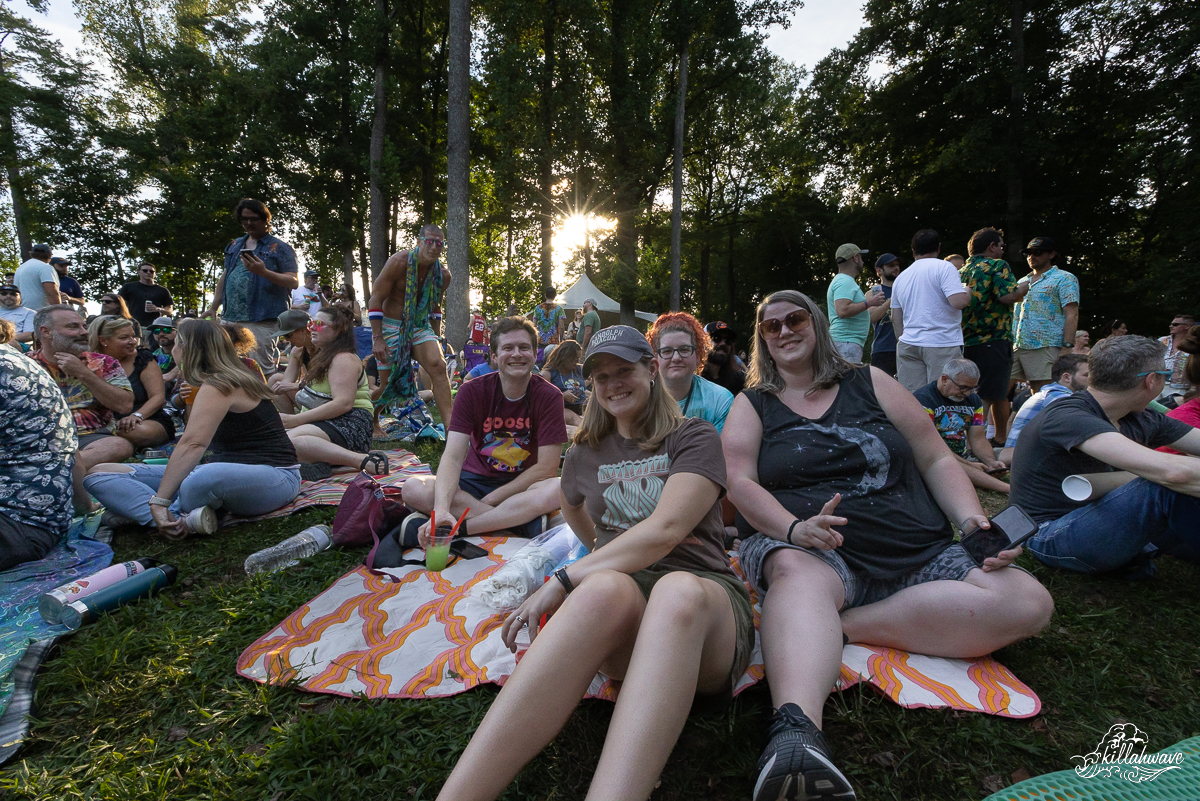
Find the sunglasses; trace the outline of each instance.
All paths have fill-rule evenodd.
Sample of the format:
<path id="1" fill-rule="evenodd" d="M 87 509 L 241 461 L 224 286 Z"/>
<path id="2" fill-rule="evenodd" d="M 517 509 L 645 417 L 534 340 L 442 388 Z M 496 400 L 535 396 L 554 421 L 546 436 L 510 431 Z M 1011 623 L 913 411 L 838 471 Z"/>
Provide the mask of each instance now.
<path id="1" fill-rule="evenodd" d="M 442 247 L 445 243 L 445 239 L 428 238 L 424 238 L 424 243 L 432 247 Z"/>
<path id="2" fill-rule="evenodd" d="M 172 332 L 175 329 L 167 328 L 151 328 L 151 333 L 155 335 L 159 335 Z"/>
<path id="3" fill-rule="evenodd" d="M 1139 372 L 1136 377 L 1141 377 L 1154 374 L 1154 375 L 1171 376 L 1173 371 L 1169 370 L 1153 370 L 1151 371 Z"/>
<path id="4" fill-rule="evenodd" d="M 685 358 L 690 357 L 696 350 L 694 346 L 689 345 L 675 348 L 669 347 L 662 347 L 657 351 L 657 355 L 664 360 L 671 360 L 676 353 Z"/>
<path id="5" fill-rule="evenodd" d="M 331 324 L 316 320 L 312 320 L 307 323 L 307 327 L 310 332 L 319 332 L 329 328 Z"/>
<path id="6" fill-rule="evenodd" d="M 769 318 L 761 321 L 758 326 L 759 333 L 765 339 L 773 339 L 779 336 L 784 325 L 792 332 L 798 332 L 807 328 L 811 323 L 811 317 L 808 311 L 803 309 L 798 309 L 789 313 L 782 319 Z"/>
<path id="7" fill-rule="evenodd" d="M 9 290 L 0 290 L 0 295 L 10 295 L 15 296 L 19 294 L 19 291 Z"/>

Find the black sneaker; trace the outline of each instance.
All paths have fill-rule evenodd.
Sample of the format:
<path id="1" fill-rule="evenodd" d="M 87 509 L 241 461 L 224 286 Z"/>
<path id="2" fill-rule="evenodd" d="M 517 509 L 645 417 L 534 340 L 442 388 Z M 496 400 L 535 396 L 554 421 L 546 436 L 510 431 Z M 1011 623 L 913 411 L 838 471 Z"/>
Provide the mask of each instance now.
<path id="1" fill-rule="evenodd" d="M 769 731 L 771 739 L 758 764 L 759 775 L 753 794 L 753 801 L 792 801 L 848 799 L 853 800 L 856 796 L 848 780 L 833 763 L 832 756 L 824 735 L 796 704 L 784 704 L 774 714 Z"/>

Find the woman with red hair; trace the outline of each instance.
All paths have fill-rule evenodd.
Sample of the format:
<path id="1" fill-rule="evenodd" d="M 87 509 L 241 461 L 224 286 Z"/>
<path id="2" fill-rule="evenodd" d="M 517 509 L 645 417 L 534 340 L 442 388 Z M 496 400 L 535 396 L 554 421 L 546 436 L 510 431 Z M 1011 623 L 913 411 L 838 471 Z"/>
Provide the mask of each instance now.
<path id="1" fill-rule="evenodd" d="M 711 346 L 710 338 L 696 318 L 686 313 L 674 312 L 659 316 L 647 334 L 658 363 L 660 374 L 669 393 L 678 403 L 683 417 L 693 417 L 710 421 L 720 433 L 733 402 L 733 394 L 726 389 L 698 375 L 704 368 Z"/>

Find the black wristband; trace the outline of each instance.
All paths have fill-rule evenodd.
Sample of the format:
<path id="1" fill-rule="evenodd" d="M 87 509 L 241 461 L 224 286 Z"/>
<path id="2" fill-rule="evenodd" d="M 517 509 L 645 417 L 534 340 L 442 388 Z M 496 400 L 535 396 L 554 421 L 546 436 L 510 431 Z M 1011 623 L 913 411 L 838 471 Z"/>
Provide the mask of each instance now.
<path id="1" fill-rule="evenodd" d="M 795 527 L 803 521 L 795 519 L 789 528 L 786 537 L 786 542 L 790 545 L 795 545 L 792 540 L 792 535 Z"/>
<path id="2" fill-rule="evenodd" d="M 556 571 L 554 575 L 558 579 L 565 589 L 568 595 L 573 591 L 574 587 L 566 571 L 566 566 Z"/>

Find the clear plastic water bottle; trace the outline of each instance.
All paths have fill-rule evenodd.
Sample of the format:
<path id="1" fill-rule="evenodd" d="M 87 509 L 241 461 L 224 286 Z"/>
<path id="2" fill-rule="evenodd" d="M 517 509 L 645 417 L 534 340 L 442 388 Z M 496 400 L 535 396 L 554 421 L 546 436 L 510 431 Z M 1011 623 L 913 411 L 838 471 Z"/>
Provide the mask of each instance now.
<path id="1" fill-rule="evenodd" d="M 246 560 L 244 566 L 246 574 L 251 575 L 258 573 L 271 573 L 297 564 L 302 560 L 330 547 L 332 543 L 331 538 L 331 527 L 327 525 L 317 525 L 306 529 L 295 535 L 277 544 L 250 555 Z"/>

